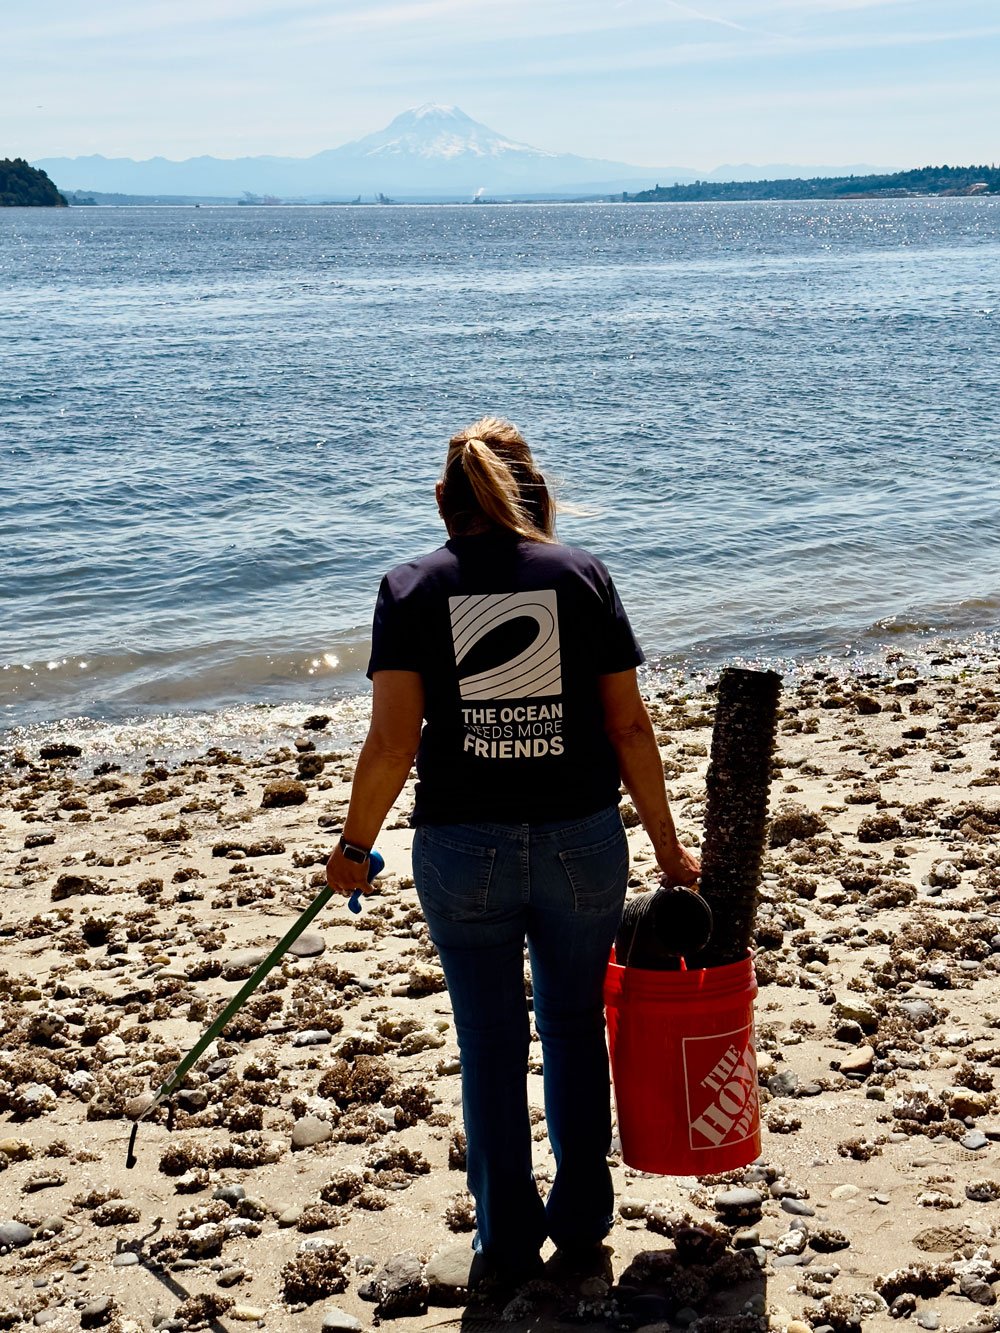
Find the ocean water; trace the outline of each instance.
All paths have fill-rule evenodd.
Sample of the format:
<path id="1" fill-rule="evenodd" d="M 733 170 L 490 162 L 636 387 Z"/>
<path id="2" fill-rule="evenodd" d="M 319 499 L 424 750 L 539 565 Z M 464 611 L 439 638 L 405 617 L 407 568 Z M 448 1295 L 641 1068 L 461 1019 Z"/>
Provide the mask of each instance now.
<path id="1" fill-rule="evenodd" d="M 765 204 L 0 210 L 0 726 L 17 738 L 67 718 L 92 735 L 186 736 L 215 725 L 239 732 L 325 704 L 347 720 L 364 685 L 368 627 L 380 573 L 443 540 L 432 491 L 450 433 L 487 411 L 515 419 L 573 511 L 560 519 L 561 539 L 596 551 L 609 565 L 654 669 L 700 672 L 733 660 L 858 671 L 884 652 L 996 654 L 1000 636 L 1000 199 Z"/>

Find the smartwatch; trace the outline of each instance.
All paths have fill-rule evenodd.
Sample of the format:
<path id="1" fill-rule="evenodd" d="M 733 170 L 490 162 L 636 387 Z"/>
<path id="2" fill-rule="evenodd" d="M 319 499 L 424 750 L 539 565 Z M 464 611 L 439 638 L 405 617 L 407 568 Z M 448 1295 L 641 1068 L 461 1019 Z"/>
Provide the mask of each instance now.
<path id="1" fill-rule="evenodd" d="M 339 840 L 339 848 L 346 859 L 352 862 L 360 864 L 364 863 L 370 856 L 371 849 L 346 841 L 342 835 Z"/>

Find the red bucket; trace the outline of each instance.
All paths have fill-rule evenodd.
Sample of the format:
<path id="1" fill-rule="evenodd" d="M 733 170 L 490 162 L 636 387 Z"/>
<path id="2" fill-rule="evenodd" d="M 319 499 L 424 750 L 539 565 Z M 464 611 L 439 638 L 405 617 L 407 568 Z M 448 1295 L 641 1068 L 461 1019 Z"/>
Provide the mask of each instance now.
<path id="1" fill-rule="evenodd" d="M 731 1170 L 751 1163 L 761 1152 L 759 1108 L 752 1005 L 757 989 L 751 956 L 735 964 L 688 971 L 656 971 L 617 966 L 613 953 L 604 984 L 610 1056 L 623 1158 L 626 1164 L 644 1172 L 667 1175 L 705 1175 Z"/>

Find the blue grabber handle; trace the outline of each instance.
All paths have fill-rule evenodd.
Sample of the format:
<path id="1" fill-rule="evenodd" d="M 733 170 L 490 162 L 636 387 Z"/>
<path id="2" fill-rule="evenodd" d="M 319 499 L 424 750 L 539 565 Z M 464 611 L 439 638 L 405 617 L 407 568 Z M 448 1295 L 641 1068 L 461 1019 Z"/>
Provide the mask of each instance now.
<path id="1" fill-rule="evenodd" d="M 385 864 L 384 859 L 377 850 L 373 849 L 369 855 L 368 882 L 370 883 L 383 871 Z M 361 913 L 361 902 L 362 892 L 359 888 L 351 896 L 348 903 L 349 910 L 356 914 Z"/>

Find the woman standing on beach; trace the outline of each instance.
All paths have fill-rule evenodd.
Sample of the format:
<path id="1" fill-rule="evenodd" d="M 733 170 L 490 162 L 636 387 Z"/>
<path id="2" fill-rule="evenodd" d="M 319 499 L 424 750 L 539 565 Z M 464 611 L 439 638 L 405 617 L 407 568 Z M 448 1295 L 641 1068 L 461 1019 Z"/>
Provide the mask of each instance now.
<path id="1" fill-rule="evenodd" d="M 618 806 L 623 780 L 651 839 L 666 884 L 691 884 L 700 865 L 677 841 L 655 736 L 635 679 L 642 656 L 606 568 L 590 554 L 555 542 L 553 499 L 521 433 L 503 419 L 485 418 L 452 437 L 436 499 L 450 539 L 439 550 L 393 569 L 382 581 L 374 618 L 370 676 L 373 683 L 373 720 L 357 766 L 344 833 L 328 864 L 328 883 L 346 896 L 366 886 L 367 856 L 417 757 L 413 866 L 416 889 L 447 979 L 461 1056 L 469 1188 L 476 1203 L 476 1248 L 498 1276 L 527 1277 L 540 1270 L 539 1249 L 547 1237 L 573 1258 L 595 1249 L 613 1224 L 613 1189 L 606 1158 L 611 1136 L 609 1073 L 604 1033 L 602 983 L 626 893 L 628 850 Z M 530 1034 L 522 958 L 528 942 L 535 1021 L 543 1052 L 545 1112 L 557 1172 L 544 1205 L 533 1178 L 526 1082 Z"/>

